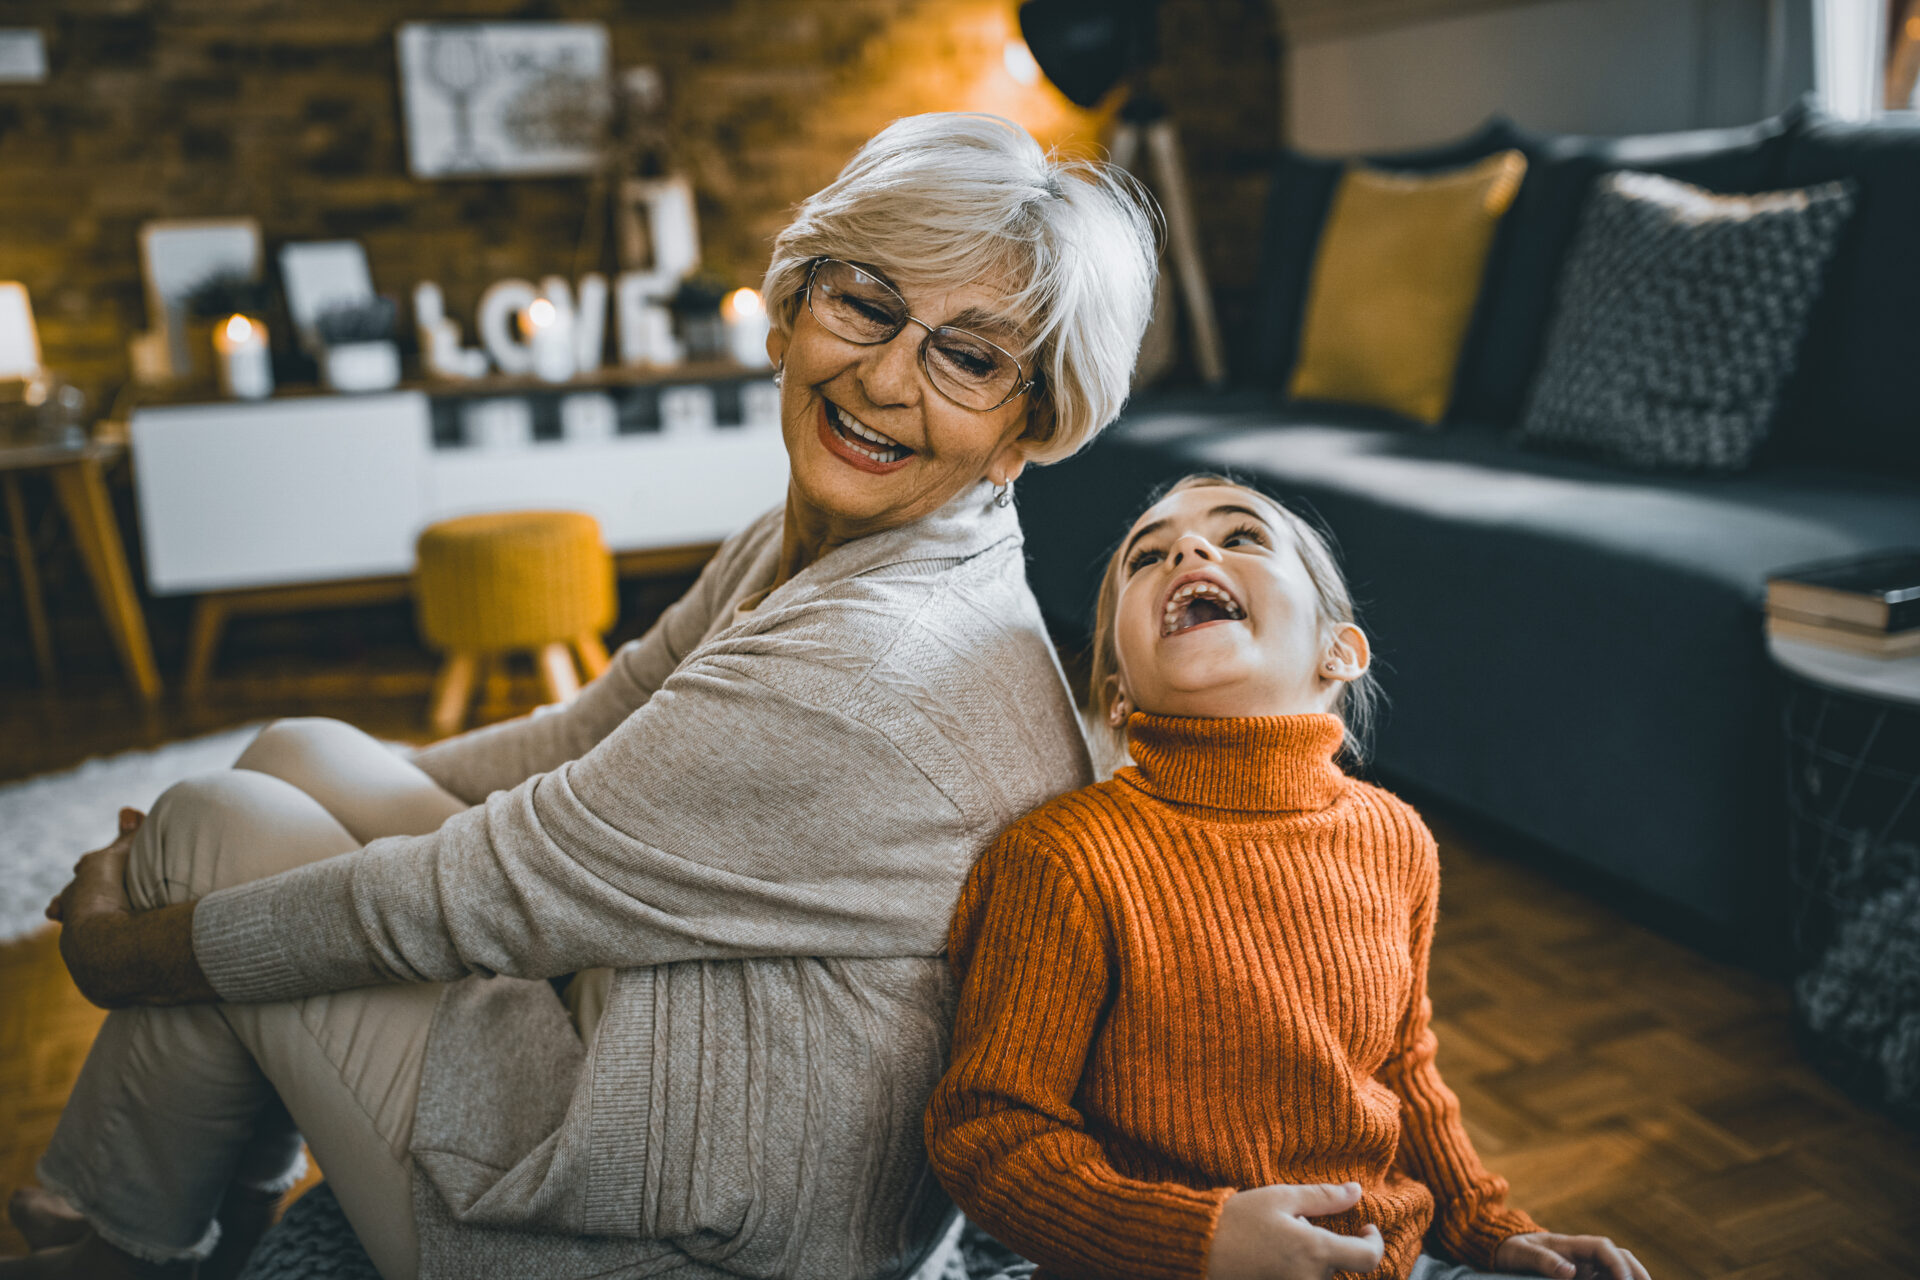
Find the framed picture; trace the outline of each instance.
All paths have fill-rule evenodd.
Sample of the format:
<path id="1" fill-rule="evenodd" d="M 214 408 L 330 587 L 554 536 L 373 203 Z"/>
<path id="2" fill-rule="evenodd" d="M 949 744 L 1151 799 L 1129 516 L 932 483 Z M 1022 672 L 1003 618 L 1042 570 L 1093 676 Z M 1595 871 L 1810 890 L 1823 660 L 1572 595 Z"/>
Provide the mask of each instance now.
<path id="1" fill-rule="evenodd" d="M 602 161 L 611 103 L 608 32 L 596 22 L 416 22 L 401 24 L 396 35 L 410 170 L 418 178 L 556 174 L 592 171 Z"/>
<path id="2" fill-rule="evenodd" d="M 289 314 L 303 346 L 312 351 L 318 347 L 315 331 L 316 322 L 329 308 L 373 301 L 375 293 L 364 248 L 356 241 L 289 242 L 279 249 L 280 272 Z"/>
<path id="3" fill-rule="evenodd" d="M 188 347 L 186 316 L 188 299 L 203 286 L 219 280 L 260 281 L 263 271 L 263 252 L 260 225 L 252 218 L 153 221 L 143 225 L 140 232 L 141 260 L 151 331 L 163 335 L 172 374 L 182 375 L 194 365 Z"/>

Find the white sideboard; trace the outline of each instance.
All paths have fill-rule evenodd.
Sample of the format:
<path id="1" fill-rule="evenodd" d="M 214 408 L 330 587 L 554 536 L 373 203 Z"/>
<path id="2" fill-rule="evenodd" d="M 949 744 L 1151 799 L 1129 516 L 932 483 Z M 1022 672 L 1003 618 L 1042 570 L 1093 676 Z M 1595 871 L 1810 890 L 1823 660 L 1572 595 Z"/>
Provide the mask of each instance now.
<path id="1" fill-rule="evenodd" d="M 434 431 L 434 400 L 422 391 L 361 395 L 318 395 L 257 402 L 160 406 L 136 409 L 129 421 L 148 584 L 155 594 L 201 593 L 404 574 L 413 571 L 415 538 L 427 524 L 451 516 L 512 509 L 570 509 L 595 515 L 611 550 L 623 552 L 719 541 L 783 498 L 788 468 L 777 422 L 768 419 L 689 430 L 655 426 L 629 434 L 475 443 Z"/>

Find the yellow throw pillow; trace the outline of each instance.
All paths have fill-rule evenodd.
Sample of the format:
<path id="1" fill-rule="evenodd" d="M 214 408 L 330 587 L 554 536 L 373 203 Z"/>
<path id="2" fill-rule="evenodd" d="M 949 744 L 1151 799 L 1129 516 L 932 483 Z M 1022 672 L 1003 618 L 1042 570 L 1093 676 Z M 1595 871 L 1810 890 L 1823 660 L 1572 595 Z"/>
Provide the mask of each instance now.
<path id="1" fill-rule="evenodd" d="M 1521 152 L 1505 150 L 1463 169 L 1437 174 L 1393 173 L 1352 166 L 1342 176 L 1321 234 L 1311 281 L 1299 355 L 1289 393 L 1296 398 L 1346 402 L 1388 409 L 1432 426 L 1440 423 L 1450 400 L 1459 354 L 1477 298 L 1494 232 L 1517 192 L 1527 164 Z"/>

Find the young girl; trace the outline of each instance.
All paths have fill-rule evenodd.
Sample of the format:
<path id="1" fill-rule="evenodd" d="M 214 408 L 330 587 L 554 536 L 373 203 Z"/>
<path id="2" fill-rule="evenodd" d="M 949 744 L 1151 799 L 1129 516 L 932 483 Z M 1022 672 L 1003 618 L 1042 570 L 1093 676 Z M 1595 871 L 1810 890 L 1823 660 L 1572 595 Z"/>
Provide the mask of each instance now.
<path id="1" fill-rule="evenodd" d="M 1412 808 L 1336 765 L 1369 701 L 1369 647 L 1328 547 L 1306 522 L 1254 491 L 1215 476 L 1187 477 L 1140 517 L 1109 564 L 1098 604 L 1093 706 L 1126 738 L 1135 765 L 1034 811 L 1002 835 L 968 879 L 948 941 L 962 989 L 950 1066 L 928 1110 L 927 1143 L 939 1179 L 968 1216 L 1054 1277 L 1324 1278 L 1336 1272 L 1432 1280 L 1482 1271 L 1648 1280 L 1637 1260 L 1604 1238 L 1552 1235 L 1503 1202 L 1507 1184 L 1481 1166 L 1435 1064 L 1426 979 L 1439 884 L 1435 842 Z M 1427 1241 L 1467 1266 L 1455 1269 L 1421 1254 Z"/>

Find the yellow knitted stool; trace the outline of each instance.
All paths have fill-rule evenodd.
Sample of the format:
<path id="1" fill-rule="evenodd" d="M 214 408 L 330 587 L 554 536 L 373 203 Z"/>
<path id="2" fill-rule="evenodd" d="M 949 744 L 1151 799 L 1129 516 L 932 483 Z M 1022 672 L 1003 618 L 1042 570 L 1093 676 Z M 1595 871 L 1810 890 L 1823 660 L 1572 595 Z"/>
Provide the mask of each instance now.
<path id="1" fill-rule="evenodd" d="M 593 517 L 574 512 L 515 512 L 462 517 L 430 525 L 418 539 L 415 591 L 419 628 L 429 644 L 447 654 L 432 694 L 431 722 L 436 734 L 452 734 L 463 725 L 477 677 L 484 667 L 490 678 L 504 674 L 504 656 L 517 651 L 535 652 L 548 695 L 559 702 L 578 692 L 575 653 L 590 680 L 604 670 L 608 660 L 601 637 L 617 615 L 613 565 Z"/>

